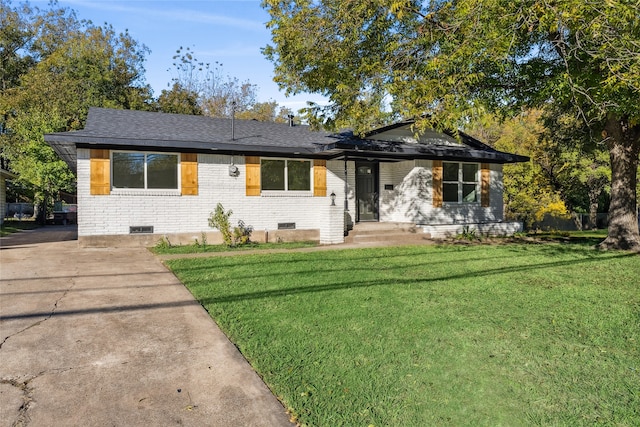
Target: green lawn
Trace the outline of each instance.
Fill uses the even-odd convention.
[[[173,260],[167,263],[203,305],[301,424],[311,426],[445,426],[594,425],[640,426],[640,255],[621,252],[598,252],[589,247],[589,236],[575,243],[417,246]]]
[[[302,241],[300,242],[262,243],[251,243],[232,247],[222,244],[213,245],[209,244],[196,243],[189,245],[169,245],[165,243],[161,243],[150,249],[154,253],[160,255],[188,254],[199,253],[227,252],[232,251],[266,250],[271,249],[295,249],[318,246],[318,243],[313,241]]]
[[[29,230],[34,229],[40,226],[33,220],[27,220],[19,221],[11,219],[6,219],[0,228],[0,236],[5,236],[17,232],[24,230]]]

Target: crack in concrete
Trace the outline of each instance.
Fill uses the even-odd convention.
[[[30,329],[37,326],[50,319],[55,313],[61,300],[66,297],[67,294],[73,289],[76,284],[75,279],[72,279],[72,283],[70,287],[67,288],[59,298],[55,300],[53,307],[51,311],[45,318],[38,321],[17,332],[5,337],[0,344],[0,349],[2,349],[2,346],[11,338],[21,334]]]
[[[41,374],[40,374],[23,381],[11,378],[6,378],[0,379],[0,384],[7,384],[17,388],[22,392],[22,405],[19,407],[17,416],[11,425],[13,427],[23,427],[28,425],[30,421],[30,417],[27,413],[33,401],[33,388],[29,386],[30,382]]]
[[[17,416],[11,425],[11,427],[24,427],[28,425],[31,420],[29,416],[28,411],[34,401],[33,397],[35,389],[29,384],[34,380],[48,373],[55,372],[55,373],[64,372],[74,369],[70,367],[65,368],[58,368],[42,371],[35,375],[30,377],[26,380],[22,380],[14,378],[4,378],[0,379],[0,384],[8,384],[20,390],[22,394],[22,403],[18,410]]]
[[[22,403],[18,410],[17,416],[11,425],[13,427],[26,427],[30,422],[28,411],[33,401],[34,388],[30,386],[30,382],[48,372],[64,372],[73,368],[58,368],[47,371],[47,370],[41,372],[36,375],[24,380],[13,378],[4,378],[0,379],[0,384],[8,384],[20,390],[22,394]],[[76,280],[72,278],[71,284],[63,293],[60,297],[56,299],[50,312],[46,317],[4,338],[0,344],[0,349],[2,349],[3,345],[11,338],[21,334],[30,329],[39,325],[53,317],[60,303],[76,285]]]

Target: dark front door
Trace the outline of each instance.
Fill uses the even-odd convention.
[[[378,162],[356,162],[356,188],[357,210],[357,221],[378,221]]]

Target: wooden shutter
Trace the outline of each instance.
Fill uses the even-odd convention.
[[[314,160],[313,164],[314,182],[313,195],[317,197],[325,197],[327,193],[326,182],[326,174],[327,176],[326,167],[326,160]]]
[[[110,154],[109,150],[91,149],[90,152],[90,195],[110,195]]]
[[[443,207],[443,166],[441,160],[434,160],[432,168],[432,176],[433,192],[432,190],[433,207]]]
[[[197,154],[191,153],[181,153],[181,194],[184,196],[193,196],[198,195],[198,165]]]
[[[490,165],[487,163],[481,163],[481,207],[490,207]]]
[[[245,156],[246,180],[246,196],[260,196],[261,192],[260,173],[260,157],[256,156]]]

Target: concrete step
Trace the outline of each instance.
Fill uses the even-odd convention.
[[[423,233],[421,228],[416,228],[414,224],[400,223],[357,223],[345,239],[346,243],[363,244],[376,244],[395,245],[425,243],[429,242],[431,237],[429,233]]]

